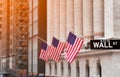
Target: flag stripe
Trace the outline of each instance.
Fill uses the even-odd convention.
[[[74,46],[73,46],[71,51],[69,52],[71,53],[67,53],[69,54],[67,55],[71,57],[73,53],[74,55],[74,51],[75,53],[77,49],[78,49],[80,41],[78,37],[74,44]]]
[[[51,45],[49,48],[49,53],[48,54],[50,59],[54,58],[53,57],[54,47]]]
[[[69,59],[67,60],[71,62],[69,63],[71,63],[79,51],[82,45],[82,42],[84,41],[78,40],[79,42],[77,47],[71,54]],[[73,54],[73,52],[74,52],[74,53]]]
[[[56,57],[56,61],[59,61],[59,59],[64,47],[64,44],[62,43],[61,43],[59,48],[58,46],[59,49],[58,50],[59,52],[57,56]]]
[[[77,39],[72,47],[72,45],[70,45],[71,48],[67,54],[67,56],[68,56],[72,55],[69,53],[73,52],[74,48],[75,50],[77,45],[76,46],[77,42]]]
[[[58,62],[61,54],[64,47],[64,44],[60,42],[59,43],[57,48],[55,48],[53,59],[54,60]]]
[[[55,50],[55,51],[53,59],[56,60],[56,56],[57,58],[59,51],[58,53],[59,49],[58,49],[60,44],[58,44],[58,46]]]
[[[42,48],[40,54],[39,58],[43,59],[43,57],[44,53],[43,55],[44,50]]]
[[[66,60],[71,63],[74,59],[79,51],[83,43],[83,39],[77,38],[76,37],[74,44],[72,46],[67,40],[66,47],[66,52],[67,50],[66,56]]]
[[[47,50],[41,49],[41,51],[39,57],[41,59],[45,61],[47,61]]]
[[[74,44],[72,48],[72,45],[69,46],[71,46],[71,50],[69,50],[69,52],[67,54],[67,58],[69,58],[73,51],[73,54],[75,49],[76,49],[77,45],[78,39],[77,39]]]
[[[75,52],[75,54],[72,53],[72,56],[70,57],[71,59],[73,55],[73,57],[79,52],[80,46],[80,40],[77,47],[73,52]]]
[[[59,60],[59,58],[63,50],[65,44],[61,42],[60,41],[56,47],[53,45],[49,46],[48,49],[48,54],[49,58],[55,60],[57,63]]]

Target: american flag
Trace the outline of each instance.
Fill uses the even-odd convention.
[[[79,52],[81,47],[83,43],[83,39],[82,38],[78,38],[77,36],[70,32],[65,46],[66,48],[66,53],[65,57],[66,59],[69,63],[73,63],[72,62],[76,56],[78,52]]]
[[[48,45],[46,43],[42,42],[41,47],[41,51],[39,57],[39,58],[44,60],[45,61],[49,60],[48,59],[47,55]]]
[[[55,61],[58,62],[60,58],[60,57],[65,45],[66,44],[62,42],[58,42],[60,41],[54,37],[53,38],[52,44],[49,48],[49,57]]]

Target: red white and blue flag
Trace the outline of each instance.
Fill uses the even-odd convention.
[[[65,46],[66,48],[66,53],[65,57],[68,62],[71,63],[72,63],[72,62],[76,56],[77,54],[80,50],[83,44],[83,40],[84,41],[82,38],[78,38],[77,36],[70,32],[68,36],[68,38]]]
[[[41,51],[39,57],[41,59],[45,61],[49,60],[48,59],[47,53],[48,47],[48,45],[46,43],[42,42],[41,47]]]
[[[49,57],[55,61],[58,62],[60,58],[60,57],[65,45],[66,44],[62,42],[58,42],[60,41],[54,37],[53,36],[52,44],[49,48]]]

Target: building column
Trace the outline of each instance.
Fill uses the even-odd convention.
[[[54,0],[47,0],[47,9],[48,7],[47,12],[47,40],[48,44],[51,44],[53,36],[54,30]]]
[[[104,27],[105,31],[104,35],[105,33],[105,38],[112,38],[114,35],[114,9],[113,11],[114,7],[113,3],[114,5],[114,0],[104,0]]]
[[[34,38],[33,39],[33,52],[32,50],[33,57],[32,55],[33,59],[33,65],[32,70],[33,68],[33,73],[38,73],[38,56],[35,55],[38,55],[38,38],[36,37]]]
[[[80,65],[79,63],[80,71],[80,77],[86,77],[86,65],[85,60],[81,60],[79,61]]]
[[[60,40],[62,41],[66,41],[66,0],[60,0]]]
[[[60,33],[60,0],[54,0],[54,36],[58,39],[59,39]],[[51,30],[52,30],[52,29],[51,28]]]
[[[51,62],[51,76],[54,76],[55,74],[55,67],[54,62]]]
[[[28,60],[29,58],[28,63],[28,72],[31,73],[32,73],[32,68],[33,64],[32,60],[33,62],[32,58],[32,54],[31,56],[32,52],[32,39],[29,39],[28,42],[29,42],[28,47],[28,53],[29,51],[28,56]],[[29,28],[31,28],[30,25]],[[14,64],[13,65],[15,68]],[[14,59],[13,58],[13,60],[14,60]]]
[[[109,57],[103,57],[105,58],[101,60],[101,64],[102,70],[101,69],[102,73],[102,76],[100,77],[113,77],[113,71],[111,67],[111,65],[112,59]],[[108,55],[107,54],[107,56],[108,56]],[[111,72],[111,70],[112,70],[112,71]],[[115,75],[115,77],[116,77],[116,76]]]
[[[93,0],[93,5],[94,11],[93,15],[94,14],[93,18],[94,16],[94,36],[95,38],[99,38],[104,36],[104,0]]]
[[[74,32],[78,37],[79,35],[79,37],[83,35],[83,0],[74,0]]]
[[[50,1],[52,0],[47,0],[47,9],[48,7],[47,12],[47,41],[50,45],[51,38],[50,40],[51,35],[51,31],[50,22]]]
[[[48,76],[50,73],[49,69],[50,71],[49,67],[49,63],[46,63],[45,66],[46,67],[45,71],[45,75]]]
[[[74,33],[74,0],[66,0],[67,2],[66,1],[67,6],[66,9],[67,7],[66,12],[67,16],[66,20],[67,26],[67,36],[71,30],[72,33],[73,31]]]
[[[57,65],[57,75],[60,76],[61,76],[61,62],[58,62]]]
[[[74,60],[71,64],[71,77],[77,77],[76,74],[76,60]]]
[[[89,62],[89,66],[90,68],[89,67],[90,71],[90,77],[97,77],[97,60],[91,59]]]
[[[69,73],[67,72],[69,72],[68,67],[68,62],[64,61],[63,63],[64,69],[63,67],[64,73],[64,77],[69,77]]]
[[[93,1],[91,0],[83,0],[83,9],[84,7],[83,12],[83,33],[84,37],[88,39],[92,39],[93,37]]]

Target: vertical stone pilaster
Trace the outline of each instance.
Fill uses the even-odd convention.
[[[58,62],[57,65],[57,75],[60,76],[61,76],[61,62]]]
[[[54,0],[47,0],[47,40],[48,44],[52,44],[51,43],[53,37],[54,29]]]
[[[67,13],[66,17],[67,16],[66,20],[67,24],[67,36],[70,31],[73,32],[74,32],[74,0],[65,0],[67,1],[66,3],[67,5],[66,6],[67,10],[66,8],[66,15]]]
[[[94,13],[93,12],[94,16],[93,14],[94,19],[93,17],[94,21],[94,36],[95,38],[99,38],[104,36],[104,0],[93,0],[93,5],[94,11],[93,9]]]
[[[91,0],[83,0],[83,9],[84,7],[83,12],[83,33],[84,37],[86,37],[88,39],[92,39],[93,37],[93,1]]]
[[[66,31],[67,33],[66,28],[66,0],[60,0],[60,40],[62,41],[66,41]]]
[[[104,24],[105,34],[105,38],[110,38],[114,36],[114,27],[113,23],[114,25],[114,19],[113,21],[114,16],[112,15],[114,14],[113,11],[114,13],[113,8],[113,0],[109,0],[108,2],[108,0],[104,0]]]
[[[104,57],[104,60],[102,57],[101,64],[102,72],[102,76],[100,77],[113,77],[113,71],[111,65],[111,61],[112,61],[111,57]],[[111,71],[110,72],[110,70],[111,70]]]
[[[54,76],[55,74],[55,66],[53,61],[51,64],[51,76]]]
[[[54,36],[58,39],[59,39],[60,33],[60,0],[54,0],[54,9],[53,7],[54,15],[54,20],[53,18],[54,22]],[[52,26],[52,25],[51,24],[51,26]],[[52,29],[51,28],[51,30],[52,30]]]
[[[119,5],[120,7],[120,1],[118,0],[113,0],[113,11],[114,11],[113,15],[114,19],[113,18],[114,23],[113,27],[114,26],[113,30],[114,28],[114,37],[119,37],[120,35],[120,13],[119,9],[120,11]]]
[[[70,76],[69,75],[68,71],[69,73],[68,66],[68,62],[64,61],[63,63],[64,69],[63,67],[64,72],[64,76],[66,77]]]
[[[80,71],[80,77],[86,77],[86,64],[84,60],[80,60],[80,65],[79,63]]]
[[[79,37],[83,35],[83,0],[74,0],[74,31],[77,36],[79,36]]]
[[[97,61],[95,59],[91,59],[89,62],[90,72],[90,77],[93,77],[97,75]]]
[[[49,63],[46,63],[45,68],[46,66],[45,74],[46,76],[50,75],[50,73],[49,69],[50,71],[49,67]]]
[[[71,77],[77,77],[76,74],[76,61],[74,60],[71,64]]]
[[[51,40],[50,36],[51,38],[51,27],[50,22],[51,24],[50,20],[50,15],[51,17],[50,13],[51,15],[50,10],[50,5],[51,7],[50,1],[52,0],[47,0],[47,41],[50,45]]]

